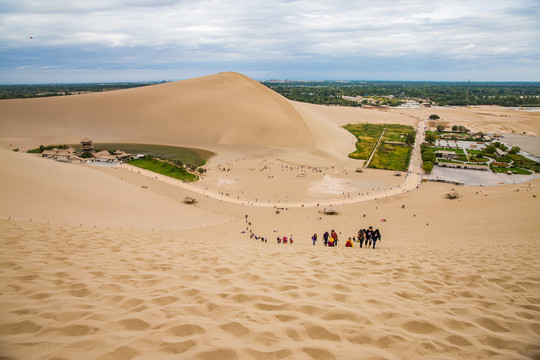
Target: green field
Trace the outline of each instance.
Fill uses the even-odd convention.
[[[384,129],[383,125],[363,124],[348,124],[343,127],[357,137],[357,141],[356,146],[356,150],[348,155],[354,159],[367,160],[371,154],[378,140]]]
[[[412,148],[408,146],[384,143],[388,141],[405,142],[405,133],[414,132],[414,128],[410,126],[398,124],[350,124],[343,127],[357,137],[356,151],[349,154],[349,158],[367,160],[375,147],[380,136],[385,131],[380,144],[369,165],[370,168],[406,171],[410,160]]]
[[[395,146],[387,144],[381,144],[377,150],[369,165],[370,168],[385,169],[390,170],[403,171],[407,171],[410,159],[411,151],[412,151],[411,147],[399,146]]]
[[[198,180],[200,178],[198,176],[190,173],[183,167],[179,166],[155,159],[151,160],[145,159],[136,159],[128,162],[128,164],[164,175],[186,182],[193,182]]]
[[[139,154],[149,154],[161,158],[175,160],[180,160],[187,164],[192,164],[198,166],[204,165],[208,159],[214,155],[212,152],[200,149],[171,146],[144,144],[120,143],[95,143],[94,147],[96,151],[105,150],[114,151],[118,149],[134,155]]]
[[[518,166],[521,168],[529,170],[533,172],[539,173],[540,171],[540,163],[538,163],[523,156],[518,154],[508,154],[507,156],[511,158],[513,161],[513,166]]]
[[[502,173],[507,173],[507,171],[515,172],[517,174],[524,175],[528,175],[532,174],[532,172],[524,169],[512,167],[510,168],[503,168],[495,166],[490,166],[490,168],[493,172]]]

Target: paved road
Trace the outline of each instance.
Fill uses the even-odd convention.
[[[137,172],[143,175],[151,177],[189,191],[214,199],[233,204],[248,206],[272,208],[276,207],[281,208],[285,207],[289,208],[314,207],[326,207],[358,203],[398,195],[416,189],[422,181],[422,177],[420,145],[424,140],[424,132],[426,120],[422,120],[418,125],[416,133],[416,139],[407,174],[403,183],[396,187],[388,190],[368,194],[330,200],[297,202],[269,202],[255,201],[248,199],[237,199],[226,196],[214,191],[203,188],[193,184],[184,183],[178,180],[146,170],[126,164],[118,165],[121,167],[133,172]]]

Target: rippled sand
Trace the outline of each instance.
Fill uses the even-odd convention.
[[[0,275],[2,354],[8,358],[33,359],[72,359],[77,358],[106,359],[182,358],[189,359],[330,359],[477,358],[524,359],[540,357],[540,266],[538,260],[539,242],[521,238],[461,240],[439,242],[435,239],[419,239],[402,243],[397,239],[383,240],[377,249],[313,247],[305,242],[287,246],[259,242],[241,236],[224,241],[219,237],[207,238],[194,232],[185,234],[100,230],[46,225],[2,220]]]

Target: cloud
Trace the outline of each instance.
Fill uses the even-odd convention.
[[[465,59],[477,61],[479,70],[490,68],[502,58],[514,57],[514,61],[528,60],[539,65],[540,53],[540,5],[535,1],[518,0],[511,2],[498,0],[456,1],[363,1],[281,0],[269,2],[261,0],[245,1],[217,0],[187,1],[161,0],[156,1],[144,0],[49,1],[25,0],[14,1],[0,0],[0,45],[5,51],[0,54],[0,67],[25,66],[58,66],[79,69],[82,63],[89,70],[100,68],[117,69],[128,67],[152,68],[152,63],[156,69],[185,67],[194,68],[203,63],[249,69],[254,65],[278,67],[300,63],[318,64],[363,62],[367,58],[380,59],[373,64],[386,63],[390,73],[405,60],[416,59],[416,63],[424,63],[426,58],[445,59],[445,63]],[[26,36],[34,36],[34,42],[26,41]],[[538,70],[532,73],[538,81],[540,75]]]

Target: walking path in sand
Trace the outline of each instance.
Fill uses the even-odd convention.
[[[173,178],[127,164],[126,163],[119,166],[130,171],[139,173],[193,192],[214,199],[233,204],[239,205],[270,208],[275,207],[286,207],[291,208],[327,206],[332,206],[358,203],[398,195],[416,189],[422,181],[422,165],[420,151],[420,145],[424,140],[424,133],[426,120],[422,120],[417,126],[415,143],[411,157],[407,174],[404,182],[398,186],[390,189],[365,195],[349,196],[342,198],[321,201],[313,200],[301,202],[273,202],[269,201],[265,202],[246,199],[235,199],[211,190],[182,182]]]
[[[384,129],[380,136],[370,156],[366,162],[365,161],[364,168],[368,167],[377,149],[378,148],[385,133],[385,131]]]

